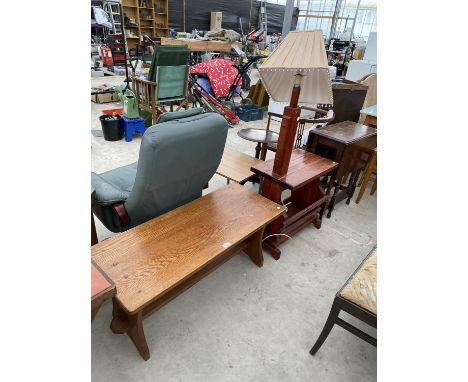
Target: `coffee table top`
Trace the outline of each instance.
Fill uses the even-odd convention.
[[[251,170],[251,167],[257,164],[262,163],[263,161],[238,151],[225,147],[222,159],[216,173],[224,177],[232,180],[238,183],[242,183],[246,181],[250,178],[255,175]]]
[[[279,134],[277,132],[261,129],[247,128],[239,130],[237,134],[242,138],[251,141],[261,143],[278,143]]]
[[[273,173],[274,158],[252,167],[252,171],[262,176],[265,176],[281,184],[286,188],[291,189],[295,189],[324,175],[337,168],[339,164],[336,162],[301,149],[294,149],[292,152],[291,158],[287,174],[280,177]]]
[[[116,299],[128,313],[132,314],[139,311],[157,299],[169,293],[173,289],[198,271],[202,270],[222,255],[285,212],[285,208],[235,183],[232,183],[178,208],[122,233],[101,242],[92,247],[92,258],[115,282],[117,290]]]
[[[323,127],[317,128],[311,131],[313,135],[314,134],[328,138],[345,144],[349,144],[375,135],[377,134],[377,129],[361,124],[350,121],[344,121],[339,123],[328,125]]]

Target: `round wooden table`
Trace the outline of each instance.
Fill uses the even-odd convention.
[[[257,145],[255,149],[256,155],[255,153],[255,158],[259,159],[262,144],[273,144],[278,142],[279,135],[277,132],[261,129],[247,128],[239,130],[237,134],[242,138],[253,142],[257,142]],[[266,158],[262,158],[263,160]]]

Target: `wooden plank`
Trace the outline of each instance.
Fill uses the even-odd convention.
[[[186,39],[176,39],[161,37],[161,45],[187,45],[191,51],[218,51],[229,52],[231,49],[231,45],[229,42],[219,41],[206,40]]]
[[[115,282],[117,289],[116,299],[129,314],[137,312],[163,296],[214,261],[219,257],[285,212],[285,208],[239,185],[233,183],[194,201],[95,245],[92,249],[92,258]]]
[[[224,177],[232,180],[238,183],[242,183],[246,181],[250,178],[255,175],[250,168],[258,164],[263,163],[263,161],[248,155],[229,148],[225,147],[222,159],[216,173]]]

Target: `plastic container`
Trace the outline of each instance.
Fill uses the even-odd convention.
[[[103,115],[113,115],[113,113],[119,115],[123,114],[123,108],[118,108],[114,109],[109,109],[103,110],[101,111]]]
[[[255,104],[244,104],[235,107],[235,114],[242,120],[246,122],[263,119],[264,109]]]
[[[123,129],[120,116],[114,117],[107,115],[101,115],[99,118],[102,126],[103,136],[106,141],[117,141],[122,139],[123,135]]]
[[[123,91],[122,98],[124,109],[124,113],[126,117],[132,119],[141,117],[139,115],[139,114],[137,106],[136,98],[134,94],[131,90],[127,89],[128,90]]]

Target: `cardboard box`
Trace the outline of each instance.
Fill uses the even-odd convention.
[[[93,102],[103,104],[101,103],[119,102],[120,100],[117,94],[115,93],[106,93],[102,94],[91,94],[91,101]],[[92,88],[90,93],[97,92],[100,90],[107,90],[110,88],[106,87],[102,86],[103,87]]]

